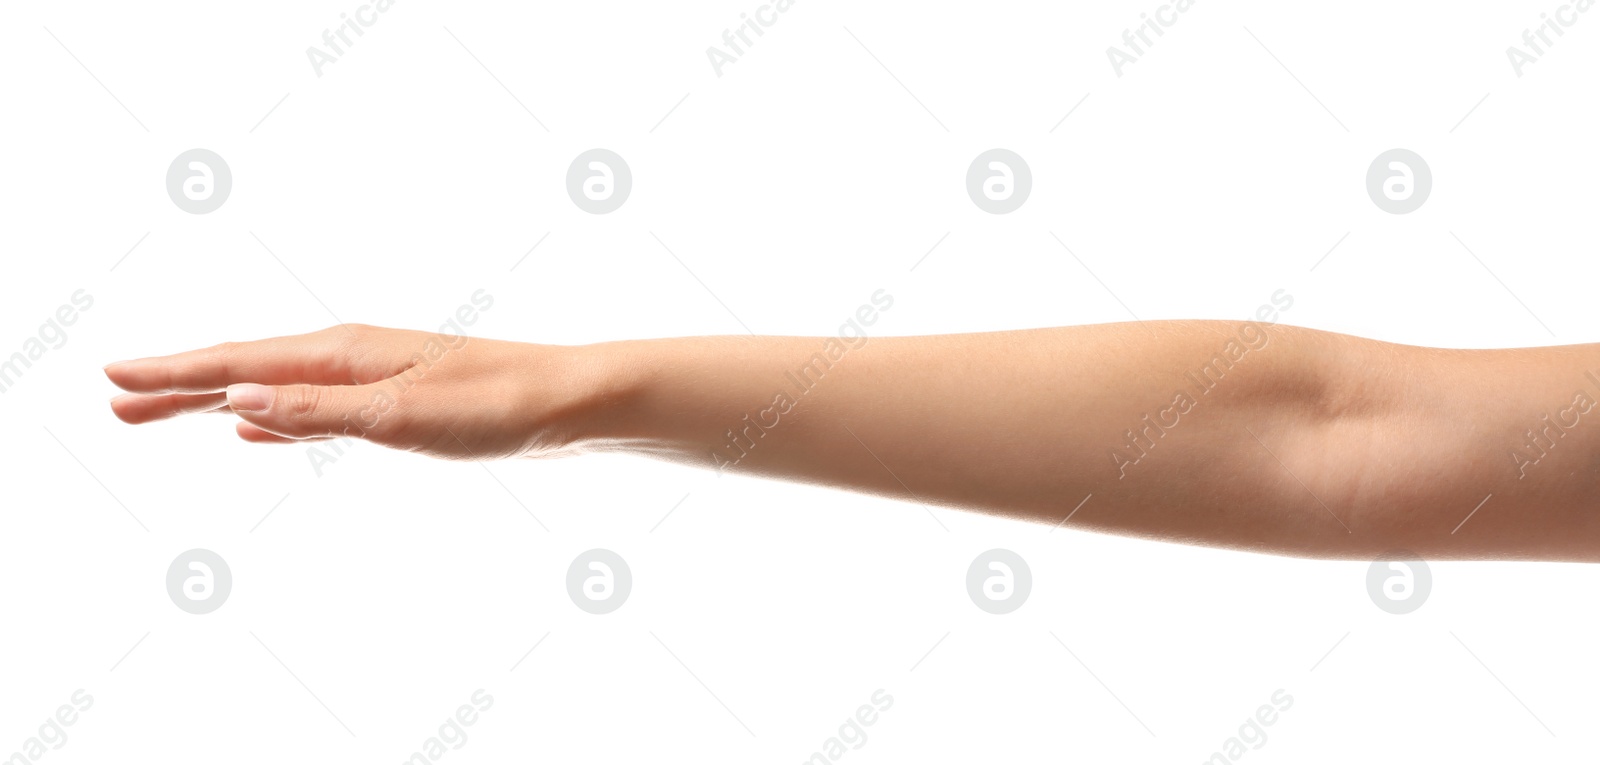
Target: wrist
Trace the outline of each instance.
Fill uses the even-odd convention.
[[[651,343],[626,341],[562,347],[557,351],[559,372],[550,376],[555,381],[556,391],[545,390],[535,396],[549,396],[543,403],[549,416],[543,429],[549,440],[546,444],[562,451],[588,452],[637,450],[657,439],[644,415],[644,405],[656,368],[643,347]]]

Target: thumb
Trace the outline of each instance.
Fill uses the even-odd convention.
[[[377,385],[340,385],[326,386],[301,384],[277,386],[242,383],[227,386],[227,399],[231,409],[244,420],[268,432],[288,438],[341,437],[367,437],[387,419],[394,416],[395,397]]]

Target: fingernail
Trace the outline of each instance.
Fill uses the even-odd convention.
[[[108,370],[112,367],[124,364],[129,363],[129,360],[123,360],[110,363],[103,366],[103,370]]]
[[[232,409],[242,411],[261,411],[269,408],[274,397],[274,391],[271,387],[254,384],[236,384],[228,387],[227,392],[227,400]]]

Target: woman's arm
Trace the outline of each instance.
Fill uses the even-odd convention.
[[[1429,558],[1600,560],[1600,515],[1594,508],[1600,452],[1600,345],[1475,351],[1417,348],[1304,329],[1251,322],[1174,321],[959,335],[887,338],[706,337],[555,347],[354,326],[113,365],[107,375],[132,394],[112,402],[120,418],[137,423],[188,411],[233,410],[247,441],[278,441],[347,435],[448,458],[478,458],[623,450],[708,468],[814,483],[1073,527],[1165,540],[1316,557],[1374,557],[1399,547]]]

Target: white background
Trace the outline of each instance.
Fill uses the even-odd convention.
[[[895,698],[848,762],[1206,761],[1279,688],[1295,699],[1246,761],[1587,761],[1597,747],[1595,568],[1578,565],[1433,563],[1433,594],[1417,613],[1392,617],[1368,599],[1365,562],[1308,562],[1117,539],[918,506],[617,457],[484,466],[432,462],[361,443],[317,476],[303,448],[244,444],[218,415],[129,428],[111,416],[102,363],[351,322],[433,329],[481,287],[495,297],[474,335],[558,343],[706,333],[828,334],[880,287],[896,297],[875,332],[906,335],[1167,318],[1244,318],[1279,288],[1295,297],[1284,322],[1420,345],[1490,347],[1592,342],[1598,12],[1589,13],[1518,79],[1504,52],[1558,4],[1199,2],[1118,78],[1105,53],[1159,3],[798,3],[718,78],[704,52],[760,3],[430,4],[401,0],[318,78],[304,53],[359,3],[7,4],[0,27],[1,157],[0,355],[11,355],[79,288],[95,303],[1,400],[0,755],[10,756],[80,687],[95,699],[48,762],[403,762],[479,687],[496,700],[444,761],[805,762],[880,687]],[[230,562],[235,589],[220,611],[193,617],[168,601],[164,572],[177,553],[202,546]],[[580,212],[563,189],[570,160],[593,146],[617,151],[633,168],[633,196],[609,216]],[[617,551],[633,568],[632,598],[606,617],[578,611],[564,591],[568,563],[595,546]],[[978,611],[964,589],[968,563],[995,546],[1021,553],[1035,576],[1030,601],[1006,617]],[[1019,152],[1034,174],[1032,198],[1008,216],[980,212],[963,188],[967,164],[994,146]],[[1419,152],[1435,175],[1431,199],[1408,216],[1380,212],[1363,188],[1368,163],[1395,146]],[[232,197],[207,216],[180,212],[163,189],[168,163],[195,146],[218,152],[233,169]]]

